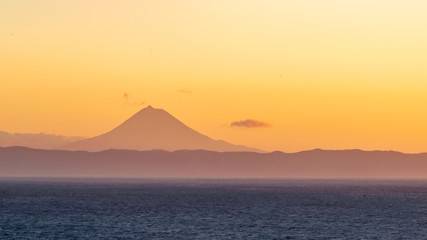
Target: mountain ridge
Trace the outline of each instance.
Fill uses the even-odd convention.
[[[0,147],[0,177],[114,177],[149,178],[313,178],[326,179],[330,178],[381,179],[427,179],[427,153],[409,154],[391,151],[317,150],[303,151],[294,153],[272,152],[268,153],[246,152],[219,152],[203,150],[179,150],[175,151],[155,150],[147,151],[110,149],[98,152],[79,151],[34,149],[23,147]]]

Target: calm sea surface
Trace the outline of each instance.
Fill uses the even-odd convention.
[[[116,179],[0,179],[0,239],[178,239],[427,239],[427,181],[377,181],[337,180],[138,180]]]

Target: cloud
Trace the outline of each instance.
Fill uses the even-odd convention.
[[[177,91],[180,93],[188,94],[192,94],[192,91],[188,89],[181,89]]]
[[[271,124],[264,122],[251,119],[247,119],[247,120],[240,121],[236,121],[232,122],[230,126],[233,127],[237,127],[254,128],[268,128],[272,126]]]
[[[125,105],[136,106],[141,106],[145,104],[145,101],[131,101],[130,98],[129,94],[126,92],[124,93],[123,94],[124,103]]]

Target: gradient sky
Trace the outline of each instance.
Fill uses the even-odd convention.
[[[359,148],[364,149],[396,150],[406,152],[427,152],[427,2],[423,0],[300,0],[296,1],[276,0],[179,0],[126,1],[88,0],[1,0],[0,6],[0,130],[9,132],[48,133],[89,137],[108,131],[148,104],[164,109],[194,129],[213,138],[264,149],[290,152],[314,148],[335,149]],[[248,119],[263,122],[249,128],[235,125]]]

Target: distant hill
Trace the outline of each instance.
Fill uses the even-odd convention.
[[[48,150],[31,149],[22,147],[0,148],[0,176],[5,177],[22,176],[29,177],[99,177],[190,178],[427,178],[427,154],[406,154],[389,151],[375,151],[345,150],[337,151],[315,150],[293,153],[274,152],[270,153],[240,152],[217,152],[197,150],[186,150],[171,152],[161,150],[147,151],[121,150],[110,150],[99,152]]]
[[[110,149],[154,150],[159,149],[171,151],[187,149],[188,150],[199,150],[197,149],[216,151],[222,152],[227,151],[251,151],[260,152],[260,150],[239,145],[235,145],[219,140],[214,140],[190,128],[181,122],[164,110],[155,108],[148,106],[134,115],[119,126],[107,133],[94,137],[70,143],[60,147],[59,149],[72,150],[100,151]]]
[[[68,143],[83,139],[83,137],[57,135],[40,133],[35,134],[31,133],[11,133],[0,131],[0,147],[18,146],[22,146],[26,147],[44,149],[53,149]]]

